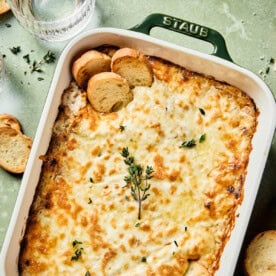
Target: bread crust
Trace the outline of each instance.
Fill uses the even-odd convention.
[[[138,86],[140,85],[147,86],[151,86],[153,81],[153,71],[151,66],[147,58],[142,53],[135,49],[129,48],[122,48],[114,52],[116,53],[112,56],[111,65],[111,70],[116,73],[127,79],[129,83],[130,87]],[[132,70],[135,70],[137,66],[137,62],[141,68],[139,69],[144,76],[145,77],[139,84],[139,76],[137,80],[136,80],[129,76]],[[131,64],[131,68],[129,67]]]
[[[252,276],[271,276],[276,275],[276,230],[268,230],[263,232],[262,232],[255,236],[248,246],[246,252],[244,263],[245,274]]]
[[[113,69],[114,64],[118,59],[123,58],[127,56],[132,57],[137,59],[141,59],[139,60],[144,61],[144,55],[139,52],[138,50],[130,48],[121,48],[116,51],[112,57],[111,69],[112,67]]]
[[[13,128],[7,126],[5,127],[0,127],[0,141],[1,139],[0,148],[0,167],[12,173],[24,173],[26,165],[29,155],[32,144],[32,139]]]
[[[7,126],[13,128],[18,131],[21,132],[21,125],[19,121],[13,116],[9,114],[0,114],[0,127],[3,127]]]
[[[4,1],[0,1],[0,14],[3,14],[9,11],[10,9],[10,7],[6,1],[7,0],[2,0]]]
[[[89,50],[79,57],[73,64],[72,68],[72,72],[73,76],[77,83],[80,87],[86,87],[88,80],[94,75],[101,72],[110,71],[111,58],[107,55],[98,51],[94,50]]]
[[[97,111],[106,113],[116,111],[122,107],[126,106],[133,98],[133,95],[130,89],[127,81],[119,75],[112,72],[104,72],[95,75],[88,81],[88,85],[87,90],[88,99],[93,107]]]

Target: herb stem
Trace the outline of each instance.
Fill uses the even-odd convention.
[[[138,189],[138,220],[142,219],[141,218],[141,210],[142,202],[141,198],[140,189]]]

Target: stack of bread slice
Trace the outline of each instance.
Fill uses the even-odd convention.
[[[126,106],[133,98],[132,88],[136,86],[151,86],[153,81],[153,73],[149,62],[145,55],[135,49],[129,48],[122,48],[115,51],[111,51],[107,54],[96,50],[91,50],[86,52],[82,55],[73,63],[72,72],[77,84],[81,87],[87,89],[87,93],[88,99],[92,106],[96,111],[105,113],[117,111]]]
[[[28,137],[22,133],[20,124],[18,120],[13,116],[9,114],[0,114],[0,167],[12,173],[24,173],[26,165],[29,155],[32,144],[32,140]]]

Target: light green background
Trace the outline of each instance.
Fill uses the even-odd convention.
[[[105,26],[127,29],[142,21],[146,16],[152,13],[164,13],[212,28],[220,32],[224,36],[230,54],[235,63],[252,71],[261,77],[276,96],[276,66],[268,63],[272,58],[276,59],[276,0],[172,0],[168,1],[162,0],[97,0],[96,10],[93,18],[86,29]],[[31,58],[38,60],[42,58],[48,50],[55,51],[57,58],[67,42],[46,43],[35,38],[24,30],[17,22],[11,12],[4,15],[0,16],[0,52],[6,55],[5,61],[6,67],[6,77],[4,90],[0,95],[0,113],[10,113],[17,117],[22,124],[24,132],[31,137],[34,138],[43,107],[55,68],[56,62],[43,67],[46,71],[42,74],[29,74],[28,67],[22,56],[29,53]],[[274,140],[257,199],[251,222],[248,228],[245,245],[255,233],[270,228],[276,229],[276,202],[276,183],[276,145]],[[0,248],[1,248],[14,206],[22,177],[10,174],[0,168]],[[213,51],[211,45],[170,31],[156,28],[152,31],[151,35],[180,45],[209,53]],[[12,54],[8,48],[20,45],[22,52],[16,56]],[[38,81],[37,77],[43,77],[44,81]],[[262,73],[269,68],[267,75]],[[5,24],[11,24],[10,29]],[[27,76],[23,73],[28,70]]]

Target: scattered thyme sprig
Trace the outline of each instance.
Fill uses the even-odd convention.
[[[82,255],[83,247],[81,247],[79,246],[83,243],[82,242],[75,240],[72,243],[72,245],[75,251],[74,250],[74,254],[71,258],[71,261],[75,261],[78,260],[81,256]]]
[[[129,175],[124,177],[124,180],[126,183],[125,187],[130,187],[132,197],[138,202],[138,220],[140,220],[141,219],[142,201],[146,200],[150,194],[148,192],[151,186],[148,182],[148,180],[152,178],[153,169],[151,166],[147,166],[145,172],[143,172],[143,168],[140,164],[136,164],[133,156],[130,156],[127,146],[122,150],[121,154],[125,159],[124,158],[124,162],[128,167],[128,171]]]
[[[43,59],[38,62],[35,59],[33,62],[31,66],[30,67],[31,73],[36,72],[40,73],[43,72],[42,67],[42,65],[46,63],[47,64],[55,62],[56,56],[55,58],[55,54],[49,50],[46,55],[44,55]]]

